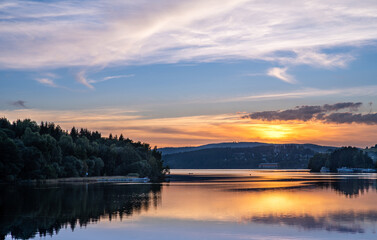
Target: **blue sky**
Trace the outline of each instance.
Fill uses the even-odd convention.
[[[154,1],[1,1],[0,6],[0,114],[12,120],[30,117],[38,121],[54,121],[67,129],[73,125],[102,131],[128,135],[136,140],[147,141],[157,145],[196,145],[209,142],[230,141],[310,142],[338,145],[347,144],[370,145],[377,136],[369,134],[356,140],[348,139],[337,141],[347,129],[356,129],[369,133],[376,130],[377,118],[367,124],[360,122],[336,123],[341,129],[328,141],[297,134],[293,137],[288,130],[280,129],[280,125],[295,123],[255,119],[241,120],[242,114],[266,111],[281,111],[305,105],[316,106],[346,102],[363,102],[356,114],[374,114],[377,94],[377,2],[368,0],[360,2],[331,0],[326,2],[310,1],[250,1],[245,0],[233,1],[190,1],[180,2],[166,0]],[[225,134],[231,125],[254,128],[264,124],[275,129],[274,138],[250,135]],[[204,135],[203,131],[214,126],[218,128]],[[335,123],[321,122],[328,127]],[[221,126],[228,125],[223,129],[217,129]]]

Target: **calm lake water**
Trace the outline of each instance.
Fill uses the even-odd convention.
[[[268,171],[246,170],[172,170],[173,177],[169,183],[159,184],[106,184],[102,183],[28,186],[0,186],[0,239],[32,239],[139,239],[268,239],[377,239],[376,229],[377,217],[377,174],[313,174],[306,171]]]

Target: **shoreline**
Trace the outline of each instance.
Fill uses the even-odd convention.
[[[44,183],[48,184],[65,183],[92,183],[109,182],[130,183],[150,183],[150,179],[148,177],[142,178],[137,177],[119,176],[94,176],[92,177],[73,177],[67,178],[45,179],[41,180],[43,179],[26,180],[18,181],[18,183]]]

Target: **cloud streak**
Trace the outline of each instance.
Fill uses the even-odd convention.
[[[281,68],[275,67],[268,70],[267,75],[270,76],[277,78],[285,82],[293,84],[296,81],[293,78],[293,77],[286,73],[287,69],[288,68]]]
[[[51,87],[58,87],[52,79],[44,78],[37,78],[36,81],[44,85]]]
[[[88,79],[86,76],[86,72],[87,71],[83,70],[77,73],[75,77],[76,81],[77,82],[92,90],[96,89],[95,88],[93,84],[99,83],[101,82],[108,81],[113,79],[126,78],[132,77],[134,76],[133,74],[125,75],[108,76],[98,80]]]
[[[220,3],[214,0],[200,0],[180,1],[166,0],[152,1],[85,1],[43,2],[27,1],[17,2],[6,0],[2,5],[0,32],[0,68],[54,68],[72,66],[98,66],[160,63],[195,62],[207,62],[228,59],[253,59],[271,61],[286,65],[297,64],[306,64],[323,67],[343,67],[354,57],[346,50],[333,52],[327,50],[332,47],[361,46],[377,40],[377,2],[373,0],[356,1],[348,0],[337,0],[322,2],[311,0],[286,0],[283,5],[280,0],[264,1],[238,0],[225,0]],[[91,88],[87,81],[81,81],[86,87]]]
[[[332,123],[341,124],[345,123],[349,124],[353,123],[374,125],[377,124],[377,113],[370,113],[366,114],[354,113],[353,112],[358,110],[361,107],[362,103],[358,102],[357,103],[349,102],[344,102],[342,103],[330,104],[326,104],[322,106],[298,106],[292,109],[276,111],[266,111],[256,112],[242,116],[243,119],[254,119],[266,121],[288,121],[297,120],[306,122],[311,120],[322,121],[328,123]],[[339,111],[343,111],[348,109],[348,112],[337,112]]]
[[[274,92],[258,94],[247,96],[236,97],[232,98],[228,98],[209,101],[207,101],[211,103],[234,102],[262,101],[269,100],[277,100],[303,98],[311,97],[334,96],[377,96],[377,85],[372,85],[370,86],[356,87],[348,88],[326,89],[306,88],[300,89],[296,91],[282,92]]]
[[[94,90],[94,86],[90,83],[90,80],[87,80],[86,76],[85,75],[85,71],[81,71],[76,74],[76,81],[81,84],[92,90]]]
[[[97,83],[106,81],[114,79],[125,78],[129,78],[135,76],[132,74],[128,74],[130,75],[120,75],[112,76],[104,77],[103,79],[97,80],[89,80],[86,82],[91,83]]]

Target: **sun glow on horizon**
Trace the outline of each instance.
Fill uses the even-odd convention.
[[[241,119],[238,114],[203,115],[195,116],[163,118],[144,118],[137,112],[108,109],[84,112],[80,111],[45,111],[30,109],[15,111],[4,111],[0,113],[11,121],[19,119],[29,118],[37,122],[45,121],[54,122],[66,130],[70,130],[74,126],[78,128],[86,128],[93,131],[100,131],[104,137],[110,133],[114,135],[122,135],[136,141],[148,142],[151,146],[166,147],[195,146],[212,143],[227,142],[255,142],[278,143],[308,143],[337,146],[347,146],[351,145],[361,147],[374,145],[377,138],[377,126],[364,124],[341,124],[325,123],[318,121],[265,121],[259,120]],[[355,136],[359,137],[355,141]]]
[[[281,125],[269,124],[262,123],[262,124],[255,125],[252,127],[258,127],[262,130],[259,130],[260,135],[264,138],[266,139],[270,139],[277,140],[287,138],[291,133],[292,135],[292,128],[286,125]]]

